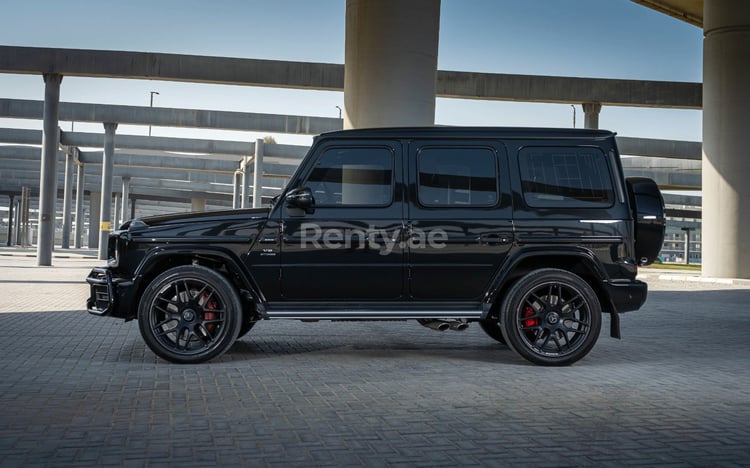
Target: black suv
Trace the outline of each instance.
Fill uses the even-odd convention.
[[[492,338],[507,345],[528,360],[541,365],[568,365],[588,354],[599,336],[602,311],[611,314],[611,336],[619,337],[619,313],[639,309],[646,299],[647,285],[636,280],[637,266],[653,262],[661,247],[665,225],[663,197],[650,179],[624,179],[613,132],[595,130],[436,127],[337,131],[318,136],[287,187],[269,208],[168,215],[130,220],[109,236],[109,265],[93,269],[87,280],[92,287],[87,306],[89,313],[137,320],[144,340],[154,353],[173,362],[198,363],[221,355],[261,319],[334,320],[416,320],[433,330],[462,330],[475,321]]]

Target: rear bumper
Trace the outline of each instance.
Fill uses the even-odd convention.
[[[646,283],[638,280],[634,280],[629,282],[607,282],[604,285],[611,300],[614,312],[619,313],[637,310],[645,303],[647,296],[647,292],[648,288]]]
[[[93,315],[114,317],[124,319],[132,319],[136,315],[131,311],[130,297],[129,293],[133,285],[133,281],[126,278],[115,277],[112,273],[111,269],[107,267],[94,267],[86,280],[90,286],[90,296],[87,300],[86,307],[88,312]]]

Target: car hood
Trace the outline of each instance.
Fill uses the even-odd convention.
[[[243,209],[169,214],[135,219],[128,222],[121,226],[120,231],[125,231],[132,240],[145,239],[151,241],[166,240],[174,242],[185,241],[192,242],[196,241],[207,242],[220,238],[226,241],[237,242],[246,242],[255,238],[267,219],[270,210],[266,208],[256,208],[254,209]]]

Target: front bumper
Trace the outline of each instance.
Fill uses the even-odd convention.
[[[133,286],[133,281],[127,278],[115,277],[109,267],[94,267],[86,280],[90,286],[90,296],[87,300],[87,311],[93,315],[114,317],[129,320],[136,317],[131,307],[130,292]]]

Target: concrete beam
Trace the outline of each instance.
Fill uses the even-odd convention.
[[[0,46],[0,72],[36,74],[55,71],[66,76],[81,76],[115,78],[131,78],[257,86],[337,91],[343,90],[344,70],[342,65],[330,64],[232,58],[140,52],[68,49],[7,46]]]
[[[197,172],[228,173],[233,173],[237,168],[237,162],[233,161],[215,160],[190,156],[168,156],[144,154],[133,154],[117,152],[114,157],[114,161],[115,165],[120,167],[143,168],[166,168],[180,171]],[[95,165],[101,164],[103,156],[103,152],[96,151],[92,152],[81,152],[79,158],[82,163]]]
[[[643,157],[635,156],[637,157],[630,157],[622,158],[622,164],[623,168],[637,168],[645,170],[652,170],[657,172],[662,171],[675,171],[700,173],[702,169],[701,161],[679,159],[665,158]]]
[[[665,193],[667,194],[662,194],[666,204],[671,205],[681,205],[686,206],[697,207],[702,206],[702,197],[695,195],[683,195],[671,194]]]
[[[0,145],[0,167],[8,160],[18,159],[25,160],[32,160],[40,162],[41,156],[41,149],[38,147],[6,145]],[[57,162],[64,161],[65,153],[59,150],[57,152]]]
[[[209,178],[204,178],[199,174],[193,174],[193,179],[177,179],[155,178],[146,170],[135,174],[133,172],[117,174],[118,170],[114,170],[112,193],[120,193],[122,176],[131,178],[130,187],[131,193],[140,193],[141,189],[151,190],[156,189],[183,190],[187,192],[196,191],[232,195],[233,191],[232,179],[228,177],[212,179],[213,175],[205,175]],[[39,186],[38,171],[21,169],[7,170],[0,168],[0,178],[3,190],[12,185],[27,186],[36,190]],[[84,191],[101,191],[101,171],[97,169],[98,174],[89,174],[85,176]],[[279,179],[263,177],[262,184],[264,188],[278,193],[284,185]],[[62,187],[63,177],[61,173],[58,177],[58,184]]]
[[[234,160],[236,156],[244,156],[254,153],[254,143],[249,142],[233,141],[190,139],[166,137],[127,135],[118,135],[116,143],[116,149],[131,149],[209,154],[214,155],[230,155]],[[103,148],[103,134],[76,132],[69,132],[61,131],[61,146],[74,146],[88,148]],[[0,131],[0,142],[3,135]]]
[[[344,66],[339,64],[308,63],[139,52],[0,46],[0,73],[19,73],[36,74],[53,72],[71,76],[147,79],[333,91],[344,91]],[[438,71],[436,93],[438,97],[469,99],[564,103],[577,105],[583,102],[596,102],[606,105],[700,109],[702,105],[702,83],[690,83],[651,81],[477,73],[454,71]]]
[[[216,129],[316,135],[320,133],[343,129],[343,121],[336,118],[266,114],[203,110],[129,106],[80,103],[61,103],[59,107],[59,119],[80,122],[100,123],[105,122],[115,122],[122,124],[149,125],[171,127],[206,128]],[[0,102],[0,117],[26,119],[41,119],[43,108],[42,101],[11,99],[2,98]]]
[[[638,138],[616,136],[618,148],[621,154],[628,155],[666,158],[696,160],[700,161],[702,156],[702,142]]]
[[[702,109],[702,83],[673,82],[567,77],[520,75],[438,71],[436,92],[438,97],[466,99],[557,103],[578,105],[583,102],[596,102],[603,105],[614,106],[630,106],[664,108]]]
[[[42,140],[42,131],[38,130],[7,128],[0,128],[0,143],[4,143],[20,145],[40,145]]]
[[[147,178],[181,179],[198,182],[225,180],[230,182],[237,167],[237,163],[228,161],[214,161],[206,159],[193,159],[177,157],[168,157],[115,153],[114,175]],[[0,170],[11,171],[25,171],[37,176],[39,172],[40,149],[31,147],[10,147],[0,146]],[[277,158],[268,158],[264,175],[273,185],[282,184],[274,179],[291,177],[298,164]],[[102,160],[102,152],[90,152],[78,157],[89,169],[86,178],[99,177]],[[65,160],[65,154],[58,151],[58,163],[62,164]],[[5,172],[11,176],[13,172]]]
[[[118,136],[116,144],[118,149],[138,149],[169,152],[170,151],[196,153],[189,157],[215,159],[214,153],[230,155],[245,156],[254,154],[255,142],[219,141],[161,137],[147,137],[127,135]],[[618,136],[617,141],[621,154],[696,160],[701,160],[701,142],[642,138]],[[306,146],[274,144],[264,144],[264,154],[268,162],[270,157],[287,159],[291,161],[301,161],[310,149]],[[42,131],[17,129],[0,129],[0,143],[25,144],[40,144]],[[103,143],[103,134],[61,132],[61,145],[85,147],[101,147]],[[0,147],[0,155],[9,155],[8,151]],[[227,160],[237,160],[233,157]],[[167,153],[160,156],[169,156]]]
[[[195,157],[209,157],[216,160],[218,155],[227,156],[227,159],[236,160],[235,156],[246,156],[254,154],[255,148],[255,142],[250,142],[223,140],[210,140],[164,137],[151,137],[132,135],[118,135],[116,143],[117,149],[150,150],[155,151],[192,153]],[[36,130],[0,128],[0,143],[4,143],[20,145],[37,145],[41,144],[42,131]],[[70,132],[61,131],[60,143],[64,146],[90,147],[99,148],[103,147],[103,134],[96,133]],[[265,144],[265,156],[284,158],[294,160],[301,160],[309,150],[308,146],[276,144]]]

